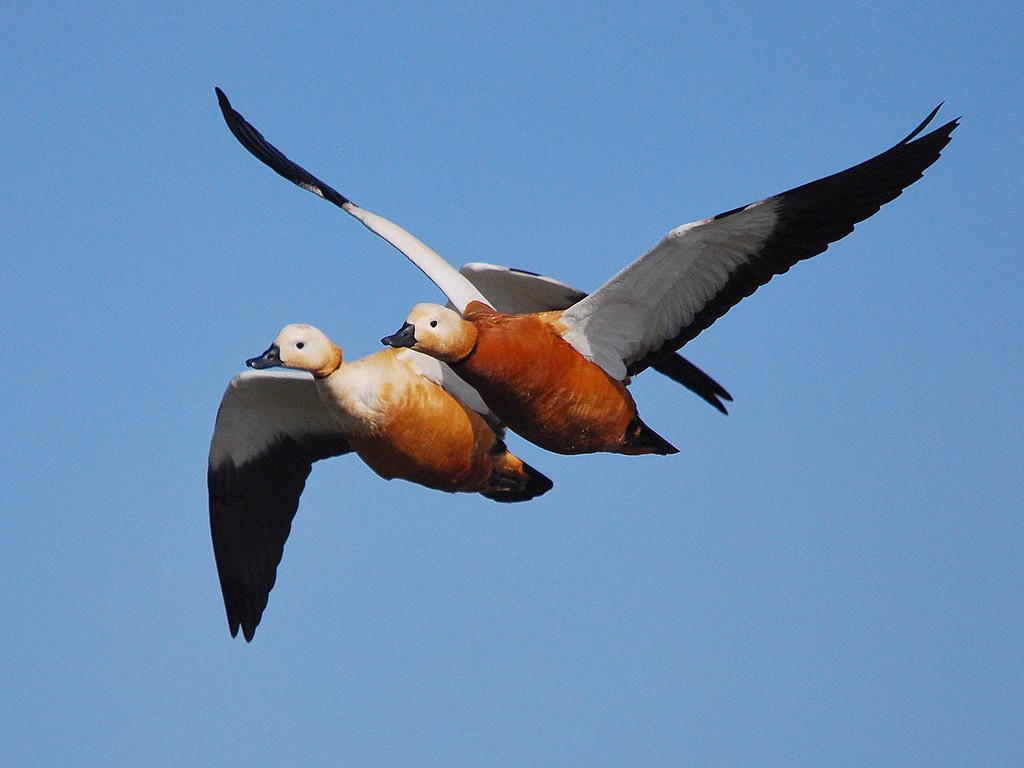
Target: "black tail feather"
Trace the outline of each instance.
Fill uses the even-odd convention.
[[[649,427],[637,415],[627,428],[625,441],[620,452],[626,454],[643,454],[652,453],[662,455],[671,455],[680,451]]]
[[[496,472],[492,476],[492,485],[497,486],[505,485],[511,482],[514,487],[495,491],[480,493],[485,497],[495,501],[508,503],[526,501],[544,494],[553,487],[553,481],[523,461],[522,467],[527,479],[525,486],[521,486],[517,480],[501,476]]]

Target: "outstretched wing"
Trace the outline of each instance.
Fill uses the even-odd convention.
[[[490,301],[492,307],[502,313],[515,314],[567,309],[585,298],[587,294],[552,278],[517,269],[477,262],[465,264],[460,270]],[[732,397],[725,389],[698,367],[678,354],[670,354],[651,365],[654,369],[690,390],[723,413],[728,413],[722,400],[731,401]]]
[[[472,300],[488,303],[487,298],[476,289],[473,284],[424,243],[394,223],[355,205],[344,196],[290,160],[272,145],[232,107],[224,93],[216,87],[220,107],[228,127],[243,146],[258,159],[280,175],[299,186],[340,207],[397,249],[426,274],[446,295],[461,313]]]
[[[314,461],[350,452],[350,447],[317,395],[313,378],[306,373],[247,371],[236,376],[227,387],[220,406],[211,443],[208,468],[209,511],[212,542],[231,635],[236,636],[240,625],[247,641],[251,641],[266,606],[304,485]]]
[[[601,288],[563,313],[562,320],[571,327],[563,338],[616,379],[638,373],[691,340],[742,299],[797,262],[823,252],[833,242],[852,232],[855,224],[869,217],[922,176],[924,170],[937,160],[959,121],[954,120],[924,136],[916,138],[938,111],[938,106],[919,127],[893,148],[857,166],[741,208],[674,229],[647,254],[618,273]]]

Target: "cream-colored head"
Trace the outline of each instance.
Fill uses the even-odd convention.
[[[473,324],[463,319],[457,312],[437,304],[423,303],[415,306],[408,316],[406,322],[398,332],[381,340],[384,344],[396,347],[407,347],[449,363],[459,362],[471,354],[477,342],[477,329]]]
[[[296,370],[306,371],[317,376],[327,376],[336,371],[342,362],[342,350],[331,342],[323,332],[313,326],[301,324],[291,324],[282,329],[274,343],[260,356],[247,361],[248,366],[257,369],[261,369],[278,366]]]

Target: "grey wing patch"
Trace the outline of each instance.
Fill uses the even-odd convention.
[[[507,314],[524,314],[554,310],[566,309],[586,297],[585,293],[555,279],[518,269],[479,262],[464,264],[460,271],[487,298],[491,307],[499,312]]]

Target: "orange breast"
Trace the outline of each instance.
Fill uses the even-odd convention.
[[[636,405],[625,386],[588,361],[559,336],[551,324],[558,317],[550,312],[537,315],[509,315],[481,312],[466,315],[478,330],[477,348],[473,356],[452,367],[469,383],[476,388],[495,414],[512,429],[535,444],[554,452],[570,454],[615,450],[623,444],[627,427],[637,415]]]
[[[390,400],[382,405],[379,417],[375,419],[369,434],[350,438],[353,448],[368,466],[385,479],[401,478],[440,490],[452,492],[478,489],[485,486],[492,469],[489,451],[495,441],[494,434],[480,416],[451,397],[436,385],[415,375],[403,386],[393,388]]]

